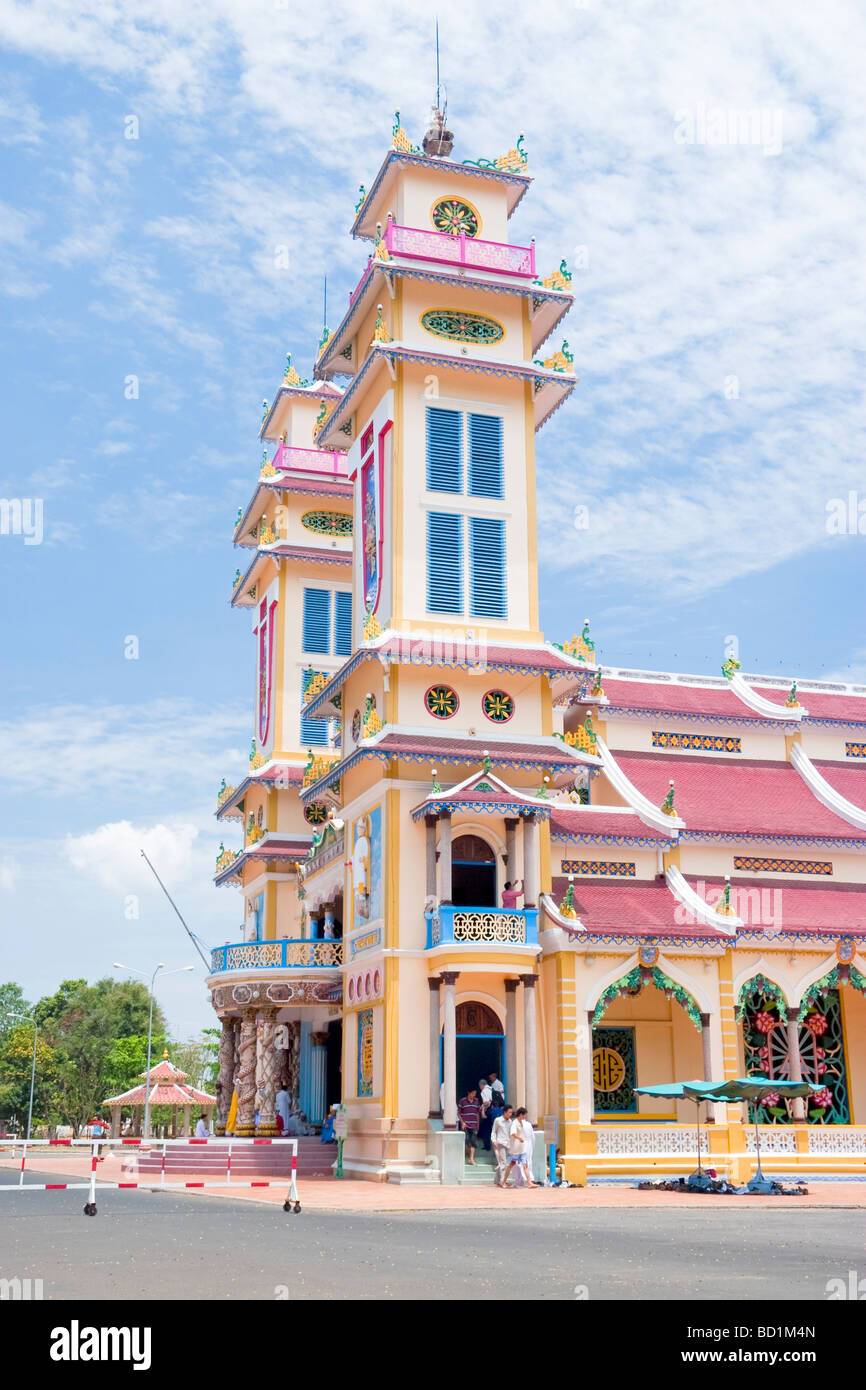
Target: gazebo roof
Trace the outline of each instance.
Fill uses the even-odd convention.
[[[173,1065],[168,1059],[167,1049],[164,1049],[162,1061],[150,1068],[150,1105],[193,1106],[216,1106],[216,1098],[187,1084],[190,1076]],[[103,1101],[104,1105],[144,1106],[147,1098],[147,1072],[139,1073],[142,1083],[121,1094]]]

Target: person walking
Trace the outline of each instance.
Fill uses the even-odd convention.
[[[475,1152],[478,1140],[478,1132],[481,1114],[481,1105],[476,1088],[471,1088],[466,1095],[458,1103],[457,1110],[459,1123],[464,1132],[466,1149],[468,1153],[468,1161],[470,1165],[475,1166]]]
[[[486,1079],[480,1078],[478,1085],[478,1091],[481,1103],[481,1117],[479,1127],[479,1138],[487,1152],[491,1150],[491,1131],[494,1117],[490,1115],[490,1107],[493,1101],[493,1092]]]
[[[514,1186],[539,1187],[532,1177],[531,1166],[534,1141],[534,1130],[527,1117],[527,1110],[522,1107],[516,1111],[509,1128],[509,1161],[502,1186],[508,1186],[508,1179],[513,1168],[515,1172]]]
[[[495,1184],[503,1187],[509,1156],[509,1138],[513,1112],[511,1106],[505,1105],[500,1114],[494,1119],[492,1129],[492,1142],[496,1165]]]

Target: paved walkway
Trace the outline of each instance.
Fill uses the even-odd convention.
[[[514,1209],[523,1212],[538,1208],[648,1208],[675,1207],[702,1208],[785,1207],[866,1209],[866,1183],[855,1181],[823,1181],[812,1184],[806,1197],[756,1196],[721,1196],[655,1191],[644,1192],[622,1182],[607,1184],[598,1181],[584,1188],[549,1188],[505,1190],[483,1186],[406,1185],[325,1178],[299,1178],[298,1187],[302,1208],[309,1210],[375,1212]],[[27,1173],[49,1173],[58,1181],[89,1178],[90,1158],[86,1152],[63,1149],[28,1159]],[[283,1203],[286,1195],[287,1183],[282,1177],[271,1188],[208,1187],[189,1190],[167,1189],[178,1195],[221,1197],[263,1204]],[[134,1180],[134,1174],[121,1174],[119,1160],[113,1154],[99,1165],[98,1178],[104,1181]],[[17,1172],[20,1160],[0,1157],[0,1168]],[[183,1181],[180,1173],[173,1180]]]

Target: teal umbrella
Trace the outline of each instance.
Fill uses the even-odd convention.
[[[712,1100],[738,1102],[744,1101],[754,1103],[757,1168],[756,1174],[747,1186],[747,1190],[766,1193],[772,1190],[772,1183],[765,1179],[761,1169],[758,1121],[758,1105],[768,1095],[776,1093],[782,1098],[791,1099],[807,1096],[811,1093],[822,1089],[820,1085],[807,1081],[796,1082],[788,1080],[772,1079],[758,1075],[716,1083],[705,1083],[705,1097]]]
[[[696,1103],[696,1115],[698,1158],[697,1176],[693,1185],[702,1187],[708,1184],[702,1173],[700,1143],[701,1138],[700,1117],[700,1105],[702,1100],[711,1098],[706,1093],[713,1083],[699,1080],[685,1082],[665,1083],[650,1086],[634,1087],[635,1093],[672,1099],[690,1099]],[[687,1181],[692,1182],[691,1178]]]

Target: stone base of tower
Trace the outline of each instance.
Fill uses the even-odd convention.
[[[433,1175],[428,1158],[427,1119],[398,1119],[350,1110],[349,1131],[343,1146],[343,1171],[345,1177],[375,1181],[429,1180],[427,1175]]]

